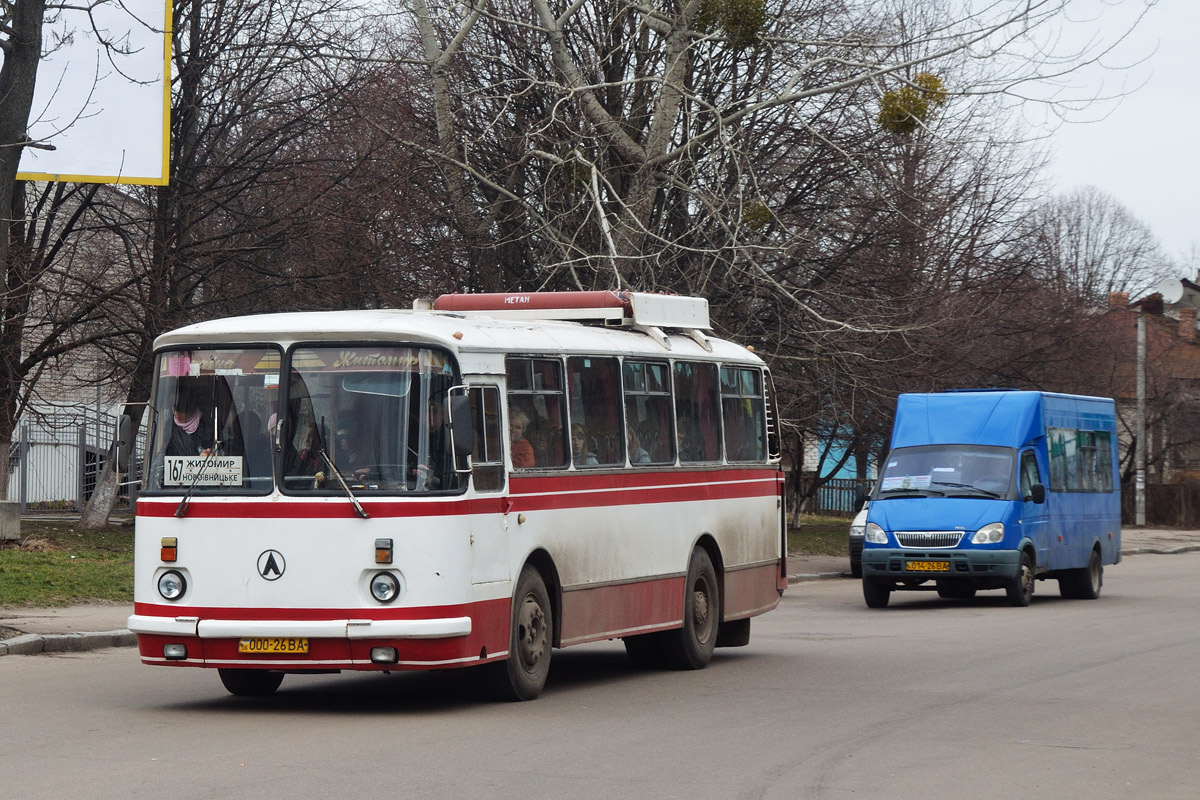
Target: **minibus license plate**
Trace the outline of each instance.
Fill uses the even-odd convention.
[[[302,653],[308,653],[308,639],[292,637],[285,638],[275,637],[240,638],[238,649],[239,653],[285,654]]]
[[[950,569],[949,561],[907,561],[905,570],[913,572],[948,572]]]

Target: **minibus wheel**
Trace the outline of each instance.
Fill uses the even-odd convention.
[[[258,697],[271,695],[279,687],[284,677],[283,673],[264,670],[222,668],[217,670],[221,681],[227,690],[235,696]]]
[[[1027,607],[1031,602],[1034,591],[1035,576],[1032,559],[1027,551],[1021,551],[1018,573],[1015,578],[1007,586],[1006,591],[1010,606]]]
[[[509,655],[504,661],[494,665],[493,678],[498,695],[503,699],[523,701],[536,698],[544,687],[549,671],[552,647],[553,611],[544,580],[536,568],[527,564],[521,571],[512,604]]]
[[[886,608],[889,602],[891,591],[889,587],[877,581],[865,577],[862,582],[863,594],[866,604],[871,608]]]
[[[721,611],[720,593],[716,572],[709,555],[703,548],[698,547],[693,551],[690,561],[685,590],[682,628],[662,633],[663,655],[668,666],[677,669],[700,669],[705,667],[711,659],[718,636]]]
[[[1096,548],[1091,551],[1087,567],[1069,570],[1059,580],[1060,595],[1064,598],[1071,599],[1097,599],[1101,593],[1103,577],[1103,569],[1100,553]]]

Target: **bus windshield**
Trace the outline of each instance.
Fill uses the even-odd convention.
[[[268,493],[277,485],[288,494],[355,494],[458,491],[465,485],[455,470],[447,421],[448,390],[457,382],[454,363],[446,352],[428,348],[350,344],[333,346],[299,346],[284,357],[278,348],[258,347],[171,351],[159,354],[146,490],[185,494]]]
[[[976,445],[924,445],[894,449],[889,455],[882,470],[875,499],[883,499],[903,495],[964,496],[977,496],[1010,499],[1014,496],[1015,452],[1012,448]]]
[[[343,492],[342,482],[355,493],[426,492],[456,491],[463,488],[452,457],[447,414],[448,391],[456,382],[454,363],[446,352],[427,348],[351,345],[326,347],[300,347],[292,352],[287,380],[287,399],[280,440],[283,490],[288,493]]]
[[[151,491],[184,492],[269,492],[272,486],[271,450],[267,423],[275,408],[280,382],[281,351],[276,348],[247,348],[179,350],[160,353],[157,362],[146,489]]]

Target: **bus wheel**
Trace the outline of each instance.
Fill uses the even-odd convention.
[[[1035,574],[1032,560],[1027,551],[1022,551],[1021,554],[1018,574],[1006,588],[1007,597],[1010,605],[1018,607],[1025,607],[1030,604],[1034,591]]]
[[[869,579],[864,579],[862,583],[864,599],[869,608],[886,608],[889,602],[891,591],[888,587],[876,581]]]
[[[546,682],[550,666],[552,646],[553,612],[544,580],[534,567],[526,565],[520,574],[512,606],[510,645],[508,659],[495,665],[495,682],[498,693],[504,700],[533,700],[540,694]]]
[[[721,609],[719,590],[716,572],[708,553],[702,548],[697,547],[693,552],[689,566],[684,598],[683,623],[682,628],[663,633],[662,645],[663,655],[668,666],[677,669],[703,669],[711,659],[718,637]]]
[[[235,696],[256,697],[267,696],[273,693],[280,685],[284,677],[283,673],[263,670],[222,668],[217,670],[221,681],[227,690]]]
[[[1064,576],[1059,578],[1060,593],[1063,598],[1072,599],[1097,599],[1101,592],[1103,577],[1103,570],[1099,550],[1092,549],[1087,567],[1070,570]]]

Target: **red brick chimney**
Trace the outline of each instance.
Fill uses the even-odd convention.
[[[1178,334],[1180,338],[1189,341],[1195,341],[1196,337],[1196,325],[1197,309],[1187,306],[1179,308],[1179,325]]]
[[[1109,309],[1124,308],[1129,305],[1129,296],[1127,292],[1111,292],[1109,299]]]

